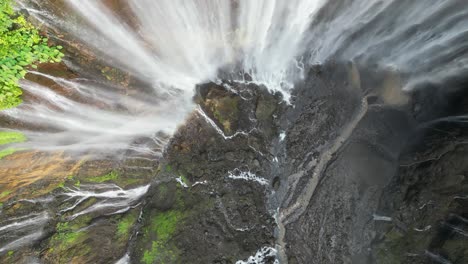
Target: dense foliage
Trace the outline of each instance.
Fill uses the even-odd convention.
[[[0,0],[0,110],[16,106],[22,102],[20,96],[22,93],[18,85],[18,81],[24,77],[27,72],[28,67],[37,68],[36,63],[53,62],[59,62],[64,54],[60,52],[61,46],[51,47],[48,44],[48,39],[41,36],[38,30],[21,15],[14,12],[11,4],[11,0]]]

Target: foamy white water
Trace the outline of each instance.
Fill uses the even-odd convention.
[[[138,187],[133,189],[125,190],[114,184],[103,184],[99,185],[83,185],[78,188],[73,189],[71,188],[65,188],[66,192],[61,195],[68,197],[66,200],[75,201],[72,205],[62,210],[61,212],[66,212],[74,210],[79,205],[88,199],[95,198],[99,200],[98,202],[87,208],[72,215],[70,218],[73,219],[79,216],[95,212],[99,212],[101,213],[106,212],[107,215],[118,214],[126,212],[138,203],[141,197],[147,193],[149,185]]]
[[[78,102],[61,95],[47,87],[25,80],[21,85],[23,89],[38,98],[41,102],[24,103],[20,107],[3,111],[2,114],[26,124],[39,125],[49,130],[43,131],[26,130],[22,131],[29,140],[25,143],[15,145],[21,148],[30,148],[44,150],[67,150],[80,151],[93,150],[103,152],[110,152],[127,148],[136,138],[145,137],[152,138],[152,149],[162,149],[166,142],[155,134],[160,131],[169,135],[174,132],[177,127],[191,110],[192,101],[181,98],[171,98],[164,101],[145,100],[128,97],[119,94],[101,91],[96,87],[90,87],[85,84],[74,83],[68,87],[77,90],[83,98],[83,102]],[[85,103],[92,101],[108,104],[108,109]],[[151,152],[151,149],[141,149],[142,152]],[[114,110],[116,106],[124,109]]]
[[[24,130],[30,141],[17,146],[45,150],[55,150],[112,152],[129,147],[136,138],[150,137],[163,146],[166,142],[155,134],[162,132],[170,136],[194,108],[191,101],[195,86],[200,83],[217,80],[220,70],[235,81],[249,81],[265,85],[272,90],[284,91],[286,99],[295,80],[303,75],[303,66],[300,56],[304,49],[304,35],[315,13],[323,1],[294,0],[287,3],[283,1],[229,1],[207,0],[197,1],[169,0],[153,1],[149,0],[129,1],[127,7],[133,15],[131,19],[120,17],[101,1],[91,0],[65,0],[66,4],[76,12],[64,16],[54,14],[51,1],[19,1],[21,8],[25,8],[42,23],[71,34],[84,43],[111,65],[150,85],[154,89],[152,94],[135,97],[124,96],[116,90],[110,90],[99,85],[63,79],[37,72],[32,73],[47,78],[87,99],[88,103],[67,98],[48,88],[32,82],[23,82],[21,87],[41,100],[2,112],[8,117],[31,126],[39,125],[48,129],[41,132]],[[112,106],[124,107],[122,111],[114,111]],[[245,80],[244,73],[248,73],[251,79]],[[83,21],[79,22],[73,16],[80,16]],[[137,151],[150,151],[147,147]],[[102,104],[112,107],[103,109]],[[132,26],[124,21],[133,21]]]
[[[47,8],[54,5],[51,1],[19,0],[17,1],[42,23],[72,35],[76,40],[64,39],[68,42],[79,40],[103,60],[151,86],[154,92],[138,97],[127,97],[114,90],[105,89],[98,84],[92,85],[50,77],[60,85],[76,91],[83,96],[107,105],[124,104],[124,111],[116,111],[74,101],[59,95],[45,87],[25,82],[24,89],[42,98],[42,102],[7,111],[3,113],[21,122],[37,124],[54,129],[54,133],[41,133],[26,131],[31,140],[27,147],[45,149],[92,150],[109,151],[128,148],[136,138],[150,137],[164,145],[163,138],[154,135],[159,131],[170,135],[194,108],[191,100],[196,84],[218,80],[219,76],[236,81],[263,84],[272,90],[282,91],[287,101],[295,82],[303,77],[308,66],[332,60],[353,61],[362,68],[395,72],[399,73],[405,90],[409,91],[428,84],[438,84],[468,74],[468,48],[465,40],[468,35],[468,11],[466,0],[401,1],[355,0],[294,0],[290,1],[270,0],[249,1],[209,0],[190,1],[182,0],[131,0],[121,7],[127,15],[122,18],[100,0],[64,0],[72,12],[58,15],[62,10]]]
[[[23,246],[28,245],[35,242],[44,236],[43,228],[44,229],[51,217],[48,213],[44,212],[40,213],[27,215],[14,219],[10,219],[10,222],[0,224],[0,234],[3,238],[0,244],[0,253],[3,253],[7,251],[14,250]]]

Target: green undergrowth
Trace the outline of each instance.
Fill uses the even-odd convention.
[[[40,35],[39,30],[26,20],[24,16],[17,13],[12,9],[12,0],[0,0],[0,97],[0,110],[14,107],[20,104],[22,91],[19,87],[18,81],[26,75],[28,68],[37,68],[37,64],[49,62],[52,63],[60,62],[64,54],[60,52],[61,46],[48,46],[48,39]]]
[[[231,98],[232,97],[226,97],[218,100],[212,107],[213,115],[217,119],[219,123],[223,125],[225,132],[230,133],[232,132],[233,128],[232,126],[234,122],[236,122],[238,118],[238,110],[239,98],[235,97]]]
[[[146,231],[148,233],[144,234],[149,236],[148,231],[156,235],[156,239],[151,242],[151,248],[145,251],[142,260],[142,262],[146,264],[159,263],[163,264],[166,263],[174,263],[177,258],[179,253],[176,247],[172,246],[169,242],[176,230],[178,226],[183,219],[185,215],[182,211],[174,210],[169,210],[169,211],[157,213],[155,217],[152,220],[151,224]]]
[[[4,190],[1,194],[0,192],[0,199],[2,199],[10,195],[11,193],[11,191],[9,190],[5,191]]]
[[[156,263],[161,264],[176,263],[180,255],[180,251],[174,243],[173,239],[177,232],[182,227],[189,216],[189,210],[185,202],[187,193],[179,186],[174,183],[161,184],[157,188],[157,194],[154,198],[158,204],[170,202],[163,207],[157,210],[153,210],[145,214],[144,219],[147,219],[142,229],[143,233],[142,241],[146,248],[142,251],[141,263],[150,264]]]
[[[21,149],[9,148],[5,148],[7,149],[0,150],[0,159],[4,158],[5,157],[15,153],[16,152],[20,150]]]
[[[26,138],[22,133],[16,132],[4,131],[0,131],[0,145],[3,145],[13,143],[23,142],[27,139]]]
[[[56,256],[52,259],[57,259],[61,263],[67,263],[75,256],[84,256],[90,252],[91,252],[91,248],[85,243],[84,243],[89,236],[87,232],[82,229],[87,226],[88,226],[91,219],[89,216],[81,216],[69,222],[61,222],[57,223],[56,228],[55,234],[51,238],[49,244],[49,248],[47,254],[50,256]]]
[[[129,213],[122,217],[119,221],[117,227],[117,236],[120,241],[127,241],[129,238],[132,230],[138,218],[137,214],[134,211],[133,213]]]
[[[18,132],[4,131],[0,131],[0,146],[3,145],[14,143],[18,143],[26,141],[26,137],[22,133]],[[4,157],[12,154],[21,149],[13,148],[6,148],[1,150],[0,151],[0,159],[4,158]]]
[[[116,181],[119,177],[119,173],[115,171],[113,171],[105,175],[94,177],[87,178],[86,180],[90,182],[97,183],[101,183],[111,181]]]
[[[183,187],[174,181],[167,182],[158,184],[151,199],[151,206],[144,210],[142,226],[140,230],[142,235],[137,237],[137,254],[141,262],[145,264],[154,264],[187,263],[183,251],[184,246],[180,239],[180,234],[190,229],[192,222],[196,220],[214,207],[214,200]],[[181,173],[186,171],[171,164],[161,164],[161,173],[174,175],[180,177],[184,183],[190,186],[189,180]]]

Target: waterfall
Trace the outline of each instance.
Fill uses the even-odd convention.
[[[23,82],[21,87],[42,100],[26,103],[19,108],[4,111],[2,115],[22,123],[40,125],[49,129],[38,131],[23,130],[31,140],[20,147],[56,150],[60,149],[86,151],[95,150],[106,152],[128,148],[137,138],[148,137],[163,145],[165,140],[157,132],[170,136],[195,108],[192,100],[195,85],[228,76],[234,81],[262,84],[274,91],[281,91],[287,101],[296,81],[304,77],[305,71],[310,65],[325,63],[330,60],[352,61],[361,67],[376,70],[388,70],[398,73],[404,91],[410,91],[428,84],[438,84],[453,80],[467,73],[468,45],[464,40],[468,33],[468,13],[463,0],[400,1],[354,0],[327,1],[323,0],[296,0],[290,1],[270,0],[256,1],[244,0],[232,1],[204,0],[196,1],[174,0],[133,0],[115,7],[101,1],[91,0],[65,0],[65,6],[54,8],[56,1],[18,0],[19,6],[28,10],[30,14],[49,27],[71,36],[61,39],[67,43],[81,42],[107,64],[119,69],[149,86],[152,91],[136,95],[124,95],[116,89],[108,89],[97,83],[92,84],[48,76],[65,89],[71,89],[87,100],[78,102],[58,94],[53,90],[35,83]],[[120,111],[114,110],[118,104]]]
[[[64,79],[37,72],[31,73],[51,80],[63,88],[78,94],[81,100],[68,98],[41,84],[25,81],[21,85],[24,90],[40,100],[25,103],[18,108],[4,111],[2,115],[19,123],[45,128],[39,132],[29,129],[22,130],[30,140],[17,147],[47,150],[90,151],[107,153],[128,148],[138,138],[149,137],[162,144],[165,140],[157,134],[171,135],[194,108],[192,101],[195,86],[201,83],[218,80],[220,71],[227,73],[233,80],[242,82],[249,81],[264,85],[273,91],[282,91],[287,99],[295,81],[303,75],[304,65],[301,56],[305,48],[304,36],[316,11],[320,6],[321,1],[294,0],[287,3],[283,1],[224,1],[210,0],[196,1],[170,0],[154,1],[148,0],[130,1],[122,6],[130,15],[123,18],[102,1],[88,0],[68,0],[64,2],[71,13],[55,8],[51,1],[18,1],[21,8],[28,10],[30,14],[49,27],[69,35],[74,39],[61,39],[67,43],[82,42],[107,64],[120,69],[151,88],[151,92],[134,96],[123,95],[116,89],[109,89],[101,84]],[[250,79],[246,81],[244,73],[249,75]]]

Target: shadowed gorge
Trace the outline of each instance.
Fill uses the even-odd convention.
[[[5,70],[0,75],[0,153],[0,263],[171,263],[264,264],[468,263],[467,153],[468,73],[468,4],[463,0],[410,1],[406,0],[257,0],[0,0],[0,68]]]

